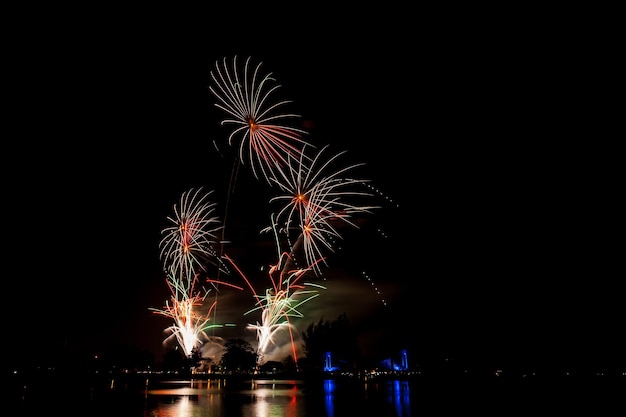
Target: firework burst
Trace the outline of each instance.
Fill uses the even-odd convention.
[[[277,215],[277,222],[283,226],[283,230],[289,239],[292,254],[295,258],[297,250],[302,250],[306,264],[312,265],[317,276],[321,273],[321,264],[327,265],[324,253],[333,250],[335,240],[342,237],[336,226],[347,224],[357,228],[358,226],[352,219],[356,213],[371,213],[377,206],[364,205],[357,202],[361,197],[373,196],[369,191],[358,191],[353,187],[363,185],[367,180],[345,177],[354,169],[364,164],[360,163],[334,168],[345,151],[327,157],[325,153],[329,147],[325,146],[318,151],[309,165],[302,156],[299,161],[292,160],[289,168],[276,183],[284,194],[271,198],[270,203],[278,202],[283,204]]]
[[[174,205],[174,217],[167,217],[172,225],[161,230],[163,237],[160,242],[160,257],[167,274],[180,282],[185,282],[189,285],[182,288],[186,294],[192,281],[197,274],[206,270],[208,265],[222,265],[214,247],[217,243],[217,233],[221,228],[221,224],[218,218],[214,216],[215,204],[207,200],[212,192],[204,193],[200,187],[196,190],[192,189],[182,194],[178,205]]]
[[[280,109],[291,101],[281,101],[273,103],[269,100],[279,87],[271,73],[262,76],[260,63],[251,69],[251,58],[247,57],[242,74],[237,64],[237,55],[232,59],[232,67],[229,68],[225,57],[221,66],[218,61],[210,75],[213,82],[209,89],[218,100],[215,106],[227,113],[230,117],[223,120],[222,125],[231,124],[235,126],[228,138],[228,143],[232,146],[234,141],[239,140],[239,158],[244,164],[249,163],[256,178],[263,176],[268,183],[274,178],[281,175],[281,171],[287,167],[289,156],[300,157],[302,147],[308,143],[302,138],[306,132],[301,129],[281,124],[284,120],[300,117],[292,113],[278,113]]]

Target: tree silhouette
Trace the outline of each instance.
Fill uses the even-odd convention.
[[[327,352],[331,353],[333,360],[340,368],[349,369],[356,367],[359,362],[361,357],[356,338],[356,333],[349,320],[345,312],[332,321],[321,319],[317,324],[311,323],[303,334],[303,346],[307,361],[308,366],[313,370],[319,370],[323,369],[325,357]]]
[[[250,343],[240,338],[233,338],[226,341],[224,345],[224,352],[220,364],[226,372],[235,373],[237,374],[250,372],[254,370],[257,362],[257,355],[254,349]]]
[[[169,349],[165,352],[161,366],[163,370],[170,371],[181,371],[185,369],[186,363],[186,359],[180,352],[179,348],[172,348],[174,349]]]

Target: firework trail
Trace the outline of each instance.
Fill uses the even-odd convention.
[[[306,131],[293,127],[277,124],[286,119],[299,117],[299,115],[290,113],[278,113],[279,109],[291,101],[280,101],[270,105],[270,97],[279,88],[271,74],[261,75],[261,62],[251,69],[251,58],[247,57],[242,74],[237,64],[237,55],[232,59],[232,68],[229,68],[225,57],[221,65],[217,62],[210,76],[214,83],[208,88],[218,101],[215,106],[228,114],[230,118],[224,119],[221,124],[234,124],[235,128],[228,137],[228,142],[231,147],[238,136],[239,143],[239,159],[244,164],[249,163],[253,173],[257,179],[261,176],[268,182],[281,175],[281,171],[287,167],[289,157],[301,157],[301,147],[309,143],[302,138]]]
[[[292,256],[295,261],[296,252],[302,250],[307,265],[312,265],[316,275],[321,275],[321,264],[328,266],[323,252],[333,252],[333,241],[342,237],[336,228],[344,224],[359,228],[352,218],[355,213],[371,213],[377,206],[358,204],[356,200],[362,197],[372,197],[372,193],[365,191],[356,191],[352,186],[365,184],[367,180],[345,177],[350,171],[364,164],[360,163],[335,168],[337,161],[346,151],[327,157],[325,153],[329,146],[325,146],[317,152],[309,166],[302,156],[298,162],[290,158],[289,169],[275,182],[284,194],[272,198],[269,203],[278,202],[283,204],[277,215],[277,220],[283,227],[283,232],[287,235]],[[270,231],[269,227],[263,231]]]

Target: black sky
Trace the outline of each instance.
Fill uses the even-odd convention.
[[[347,150],[349,157],[365,163],[364,173],[383,195],[392,199],[358,237],[350,234],[336,260],[349,270],[356,297],[369,293],[372,315],[365,317],[348,292],[329,295],[328,320],[343,310],[380,336],[365,343],[364,350],[382,356],[408,345],[417,357],[453,355],[541,362],[624,363],[621,332],[624,312],[621,287],[620,240],[616,151],[607,139],[609,110],[594,103],[593,84],[576,49],[585,45],[585,36],[564,26],[552,26],[544,19],[522,19],[507,11],[492,20],[477,11],[465,18],[461,11],[413,17],[400,10],[368,10],[362,16],[294,13],[294,19],[272,22],[231,14],[225,26],[216,12],[205,20],[152,10],[150,14],[87,16],[81,21],[52,25],[44,19],[27,20],[24,30],[16,32],[10,53],[6,118],[4,175],[8,249],[4,251],[7,313],[7,341],[15,348],[42,351],[60,343],[102,350],[115,343],[136,345],[159,355],[165,322],[147,310],[161,305],[170,296],[160,269],[158,250],[161,229],[181,193],[194,186],[213,190],[220,206],[230,177],[232,153],[208,88],[214,63],[224,57],[252,57],[279,80],[282,93],[309,124],[314,140]],[[268,214],[242,197],[246,185],[255,190],[255,180],[244,170],[232,205],[233,229],[252,240]],[[358,273],[368,270],[382,291],[379,296]],[[381,240],[378,227],[389,237]]]

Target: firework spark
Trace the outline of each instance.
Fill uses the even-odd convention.
[[[212,192],[204,193],[201,188],[196,190],[192,189],[183,193],[180,198],[179,205],[174,205],[174,216],[167,219],[173,224],[162,230],[163,237],[159,244],[160,248],[160,257],[165,269],[166,274],[170,275],[181,282],[188,283],[182,289],[184,293],[188,293],[189,287],[196,274],[205,271],[208,265],[222,265],[214,248],[217,243],[217,233],[221,228],[221,224],[218,218],[214,216],[215,204],[207,200]],[[178,285],[174,287],[178,290]]]
[[[357,213],[371,213],[377,206],[357,204],[355,198],[372,196],[371,192],[354,190],[352,186],[365,184],[367,180],[345,177],[350,171],[364,164],[361,163],[343,166],[335,170],[336,161],[346,152],[344,151],[326,158],[327,145],[318,151],[309,166],[303,157],[299,161],[291,160],[290,168],[276,183],[284,194],[272,198],[269,203],[280,202],[284,204],[277,215],[277,222],[284,226],[283,230],[294,244],[290,244],[293,257],[301,246],[307,264],[312,265],[317,276],[321,273],[321,264],[327,265],[324,251],[333,251],[333,241],[342,237],[334,225],[347,224],[359,228],[352,220],[352,216]]]
[[[210,72],[213,84],[208,88],[219,101],[214,105],[232,117],[223,120],[222,124],[234,124],[235,128],[228,138],[228,143],[232,146],[235,137],[239,136],[239,158],[244,163],[249,162],[256,179],[262,175],[269,184],[272,178],[276,178],[287,165],[289,156],[301,156],[301,147],[309,143],[302,138],[306,131],[298,128],[277,124],[286,119],[300,117],[292,113],[278,113],[278,109],[291,101],[280,101],[270,105],[270,97],[280,87],[270,73],[266,75],[261,74],[261,62],[251,71],[251,58],[248,57],[243,68],[243,76],[237,65],[237,55],[232,59],[232,69],[228,65],[225,57],[221,65],[216,61],[215,70]]]

